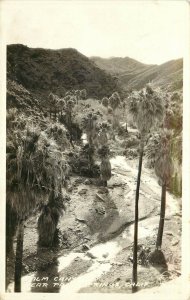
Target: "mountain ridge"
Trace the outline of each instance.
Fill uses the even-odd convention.
[[[182,88],[183,82],[183,58],[174,59],[159,65],[155,64],[144,64],[134,59],[128,57],[120,58],[122,57],[106,58],[106,59],[96,56],[90,57],[94,63],[100,68],[105,70],[105,71],[113,76],[118,76],[118,80],[121,85],[124,89],[140,89],[146,84],[150,82],[156,86],[160,86],[166,89],[168,85],[171,90],[179,89]]]
[[[56,93],[58,96],[63,97],[66,91],[72,89],[86,89],[88,96],[98,98],[96,97],[110,96],[115,90],[119,91],[119,87],[116,80],[109,74],[103,70],[99,68],[87,57],[74,48],[65,48],[59,50],[38,48],[30,48],[21,44],[12,44],[7,46],[7,78],[15,81],[24,86],[25,88],[34,93],[40,98],[47,96],[51,92]]]

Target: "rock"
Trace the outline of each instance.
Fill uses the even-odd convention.
[[[86,221],[85,217],[81,216],[78,216],[74,219],[77,221],[84,223],[86,223]]]
[[[82,251],[88,251],[90,249],[88,245],[87,244],[83,244],[82,247]]]
[[[117,282],[121,280],[122,279],[118,277],[118,279],[117,277],[115,281]]]
[[[69,186],[67,190],[69,191],[67,192],[72,192],[73,191],[73,187],[71,186],[70,187]]]
[[[133,262],[133,257],[131,256],[129,256],[128,259],[130,262]]]
[[[175,239],[172,241],[172,246],[176,246],[179,242],[179,240]]]
[[[104,194],[109,192],[108,188],[104,187],[101,187],[98,191],[99,194]]]
[[[181,217],[182,217],[182,214],[180,212],[176,212],[174,215],[174,216]]]
[[[75,180],[75,184],[82,184],[84,181],[84,179],[82,178],[78,178]]]
[[[62,235],[62,239],[66,241],[68,240],[68,236],[67,233],[64,232]]]
[[[165,234],[168,235],[173,236],[173,233],[169,231],[166,231]]]
[[[90,252],[87,252],[86,255],[87,256],[91,258],[92,259],[96,259],[97,257]]]
[[[103,258],[107,258],[109,254],[110,253],[106,253],[102,255]]]
[[[97,208],[95,210],[98,214],[102,215],[105,214],[105,208],[101,207]]]
[[[112,187],[121,187],[125,185],[127,183],[119,182],[114,182],[112,185]]]
[[[84,181],[85,186],[86,185],[90,185],[92,183],[91,180],[87,179]]]
[[[75,261],[79,261],[80,259],[81,258],[77,257],[73,260]]]
[[[78,193],[79,195],[83,195],[86,194],[87,190],[88,189],[81,189]]]

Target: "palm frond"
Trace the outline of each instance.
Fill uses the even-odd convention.
[[[24,218],[36,207],[37,203],[44,200],[54,185],[56,195],[58,195],[65,181],[66,176],[68,176],[69,169],[62,152],[58,148],[57,144],[52,140],[48,138],[46,132],[40,132],[38,128],[28,124],[26,128],[19,137],[15,137],[17,132],[13,131],[11,137],[12,143],[15,147],[9,148],[9,152],[13,150],[13,154],[7,157],[7,201],[11,203],[11,207],[16,211],[20,218]]]

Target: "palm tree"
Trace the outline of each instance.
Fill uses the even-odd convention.
[[[81,96],[80,90],[76,90],[74,94],[74,95],[76,98],[76,103],[77,105],[80,98],[80,94]]]
[[[162,187],[161,199],[160,218],[158,231],[156,245],[156,250],[161,250],[163,233],[164,227],[165,214],[166,206],[166,189],[168,184],[169,184],[173,171],[173,167],[170,148],[170,139],[171,137],[169,132],[165,130],[162,135],[161,140],[159,146],[159,151],[157,154],[155,162],[155,172],[158,177],[159,177]]]
[[[49,107],[50,119],[52,116],[52,102],[54,98],[54,96],[52,92],[49,94],[49,101],[48,105],[49,103]]]
[[[94,144],[97,133],[96,132],[96,124],[97,118],[96,114],[92,113],[89,113],[88,115],[84,117],[82,121],[82,125],[83,129],[87,136],[88,145],[86,145],[85,150],[88,156],[89,166],[90,173],[92,171],[94,164],[94,157],[93,159],[94,153]]]
[[[17,242],[16,250],[15,265],[15,269],[14,280],[15,284],[14,289],[15,292],[21,292],[21,285],[22,269],[22,265],[23,249],[24,231],[24,221],[22,220],[21,219],[18,225]]]
[[[86,89],[82,89],[80,92],[80,97],[82,100],[86,100],[87,98],[87,93]]]
[[[65,106],[66,114],[66,124],[68,128],[68,129],[70,132],[71,134],[72,128],[71,129],[72,124],[72,115],[73,109],[75,105],[75,103],[73,97],[73,95],[66,103],[66,108]],[[72,134],[71,137],[72,139]]]
[[[109,160],[109,158],[105,157],[103,157],[101,162],[100,167],[101,178],[103,182],[103,184],[106,188],[107,186],[107,182],[111,177],[111,164]]]
[[[13,238],[17,227],[17,241],[15,265],[15,292],[21,292],[21,286],[22,260],[24,229],[24,221],[32,214],[33,214],[40,204],[44,202],[46,197],[51,189],[53,183],[56,194],[64,183],[65,180],[64,167],[65,162],[60,151],[58,150],[58,146],[47,138],[45,132],[41,132],[40,129],[28,123],[28,125],[22,131],[17,129],[20,124],[20,120],[21,116],[16,116],[9,128],[8,137],[14,146],[9,148],[9,152],[7,156],[7,228],[7,239],[11,238],[11,242],[13,242]],[[13,248],[10,244],[7,250],[7,255],[9,255],[9,250]],[[13,215],[15,222],[11,224],[10,220]]]
[[[96,135],[96,126],[97,116],[93,113],[89,113],[88,115],[83,118],[82,123],[83,129],[85,132],[87,136],[87,140],[90,146],[93,145],[94,139]]]
[[[107,145],[108,139],[107,135],[107,131],[106,128],[103,127],[103,129],[102,127],[98,134],[98,143],[103,146],[103,145]]]
[[[109,100],[107,97],[104,97],[101,102],[104,107],[108,108]]]
[[[100,157],[101,161],[100,168],[101,179],[103,183],[104,186],[107,187],[107,182],[111,177],[111,165],[109,160],[109,156],[110,152],[109,147],[107,145],[103,145],[98,149],[98,153]]]
[[[113,110],[113,129],[115,129],[118,125],[118,118],[116,116],[116,110],[119,106],[121,101],[120,98],[119,94],[116,92],[114,92],[109,99],[109,104]]]
[[[60,99],[59,102],[59,110],[61,113],[61,117],[65,108],[66,104],[64,99]]]
[[[147,87],[139,92],[133,92],[129,98],[129,112],[133,117],[134,121],[135,121],[141,137],[140,143],[139,154],[139,163],[138,170],[136,191],[135,202],[135,211],[134,234],[133,258],[132,289],[132,293],[137,291],[137,259],[138,237],[138,226],[139,212],[138,208],[139,200],[139,195],[141,175],[143,158],[144,151],[144,147],[147,137],[147,136],[151,129],[156,123],[156,121],[160,120],[162,116],[163,112],[163,107],[161,99],[158,97],[157,93],[154,92],[150,86],[145,86]]]
[[[128,128],[127,121],[128,117],[127,119],[128,115],[128,113],[126,109],[127,105],[128,97],[126,100],[125,98],[122,104],[123,112],[123,117],[125,117],[126,125],[125,126],[125,130],[127,134],[128,132]]]
[[[54,118],[56,121],[58,110],[59,112],[59,100],[60,100],[58,96],[53,94],[54,93],[50,93],[49,96],[49,103],[50,119],[52,116],[53,111],[54,113]]]
[[[54,243],[56,238],[57,227],[59,220],[62,215],[64,210],[65,210],[65,200],[67,200],[67,197],[64,198],[60,187],[59,193],[55,193],[55,190],[53,186],[49,196],[48,203],[44,205],[40,216],[38,220],[38,230],[39,238],[38,242],[39,246],[49,247],[53,246]]]

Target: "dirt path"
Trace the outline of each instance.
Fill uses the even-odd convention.
[[[22,291],[43,292],[62,292],[66,293],[73,292],[131,292],[130,284],[132,268],[131,260],[134,216],[134,202],[138,161],[128,161],[122,156],[117,156],[111,160],[112,170],[113,175],[108,184],[108,190],[98,188],[93,180],[77,178],[72,178],[71,200],[66,213],[60,223],[60,230],[62,237],[62,244],[59,249],[45,250],[37,249],[36,217],[30,220],[26,227],[24,245],[24,271],[26,275],[22,277]],[[139,244],[150,248],[154,248],[159,217],[161,189],[153,172],[143,167],[143,172],[140,195],[139,209],[140,213],[139,232]],[[180,228],[181,224],[180,213],[180,200],[167,193],[167,203],[165,229],[163,247],[170,273],[169,279],[174,278],[180,274]],[[155,286],[166,280],[160,271],[153,267],[139,266],[139,277],[143,288]],[[13,291],[13,285],[10,284],[8,291]]]

